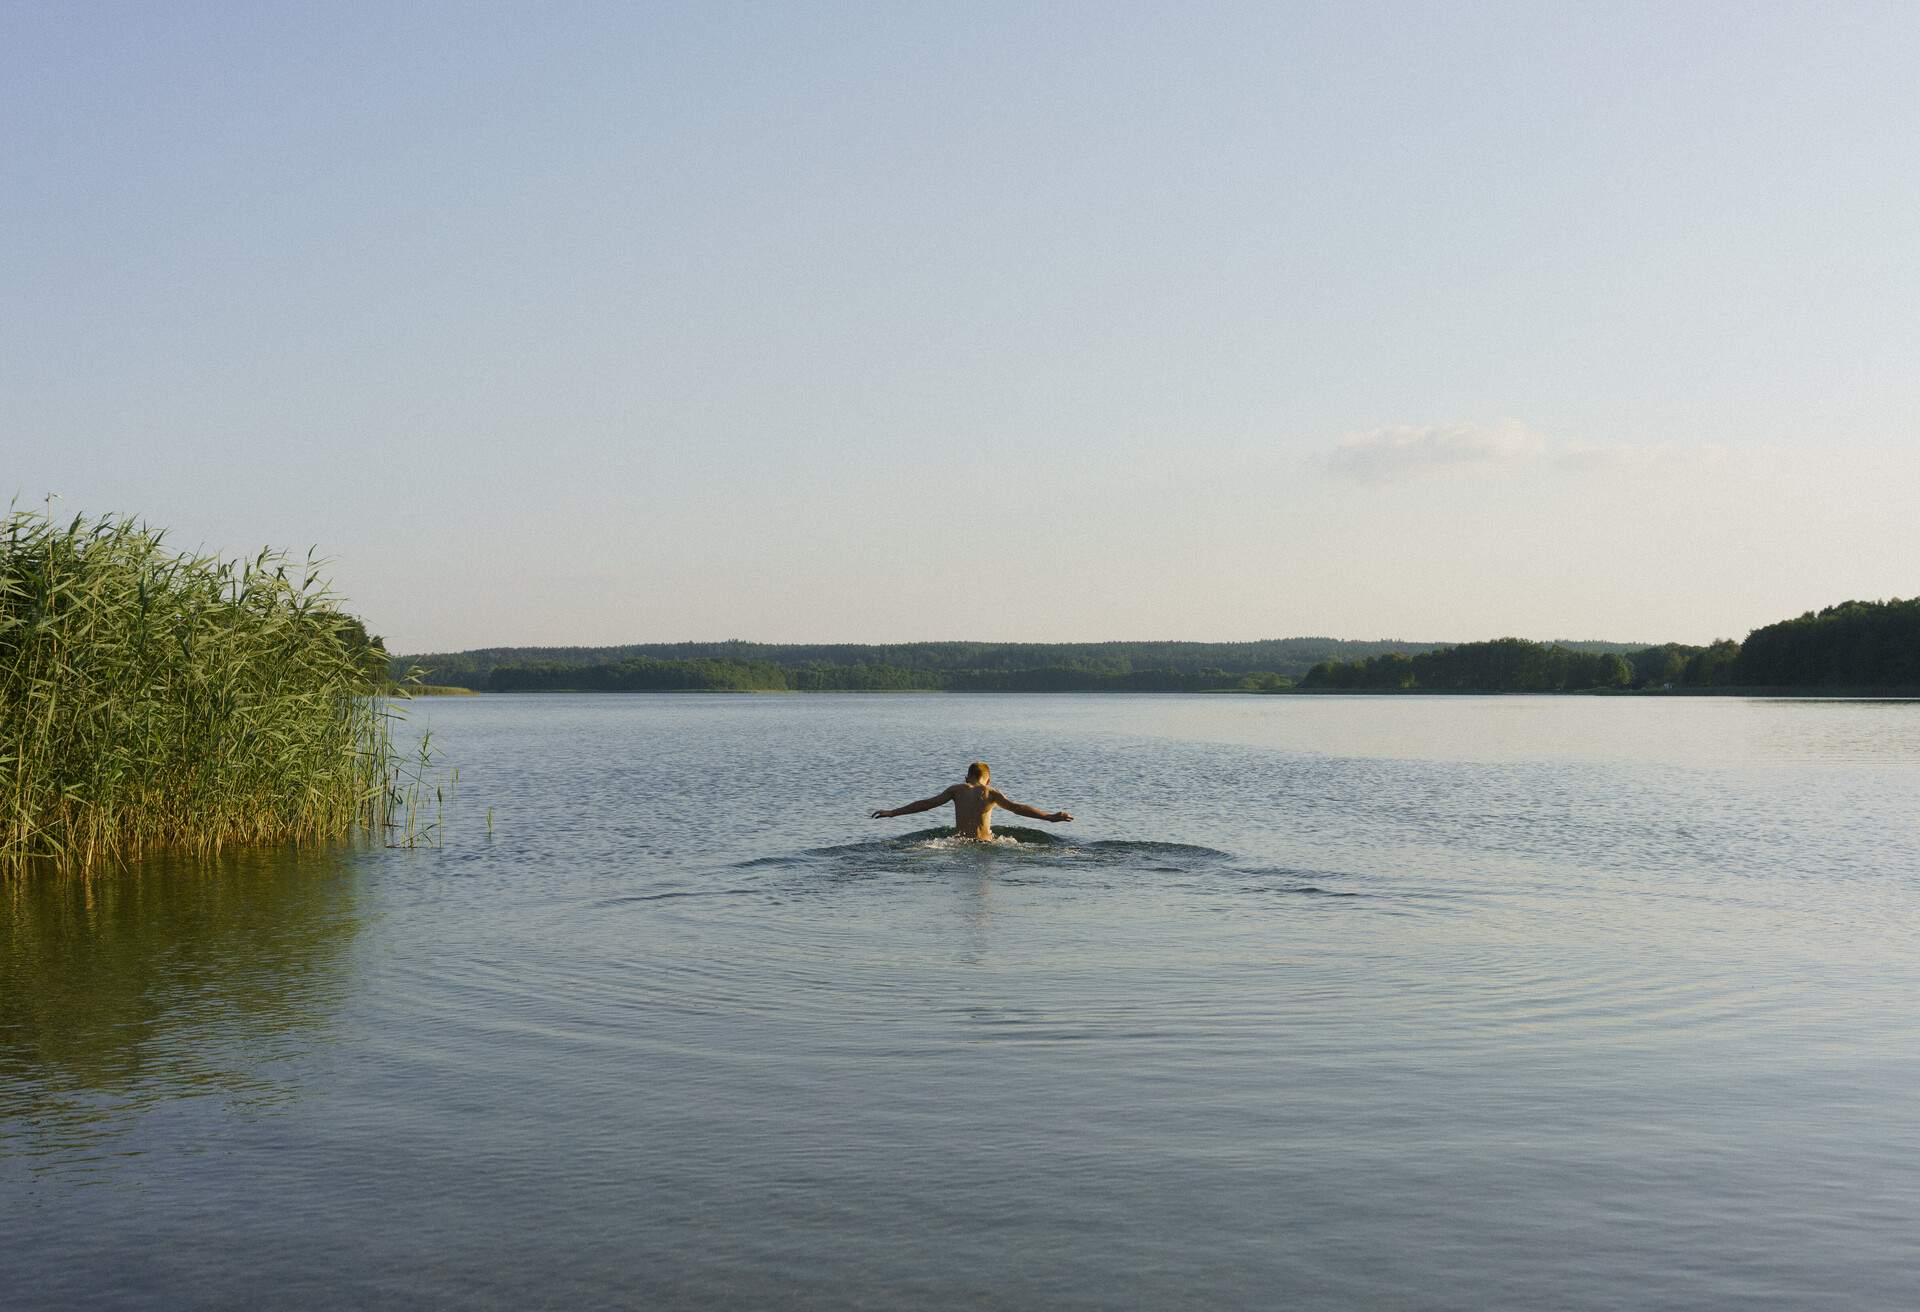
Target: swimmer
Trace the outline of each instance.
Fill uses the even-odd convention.
[[[1024,817],[1056,823],[1072,821],[1073,817],[1065,811],[1046,812],[1011,799],[989,786],[990,769],[985,762],[977,761],[969,766],[965,783],[952,785],[935,796],[888,810],[874,810],[870,818],[887,818],[927,811],[951,801],[955,809],[956,836],[979,840],[991,840],[990,812],[997,806]]]

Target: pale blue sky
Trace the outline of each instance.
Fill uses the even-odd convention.
[[[1920,594],[1920,9],[1891,5],[229,5],[0,7],[0,494],[145,515],[191,546],[319,545],[341,589],[395,649],[736,637],[793,640],[1590,636],[1703,641],[1847,597]]]

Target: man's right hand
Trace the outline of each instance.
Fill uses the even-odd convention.
[[[892,811],[888,810],[876,810],[870,813],[870,819],[891,818],[896,814]]]
[[[1069,822],[1073,820],[1072,814],[1062,811],[1053,813],[1048,819],[1052,822]]]

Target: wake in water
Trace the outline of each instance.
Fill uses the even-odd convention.
[[[901,850],[916,849],[955,851],[970,849],[999,849],[1066,848],[1074,846],[1071,842],[1044,831],[1020,827],[1004,827],[996,831],[992,839],[980,840],[964,837],[950,828],[938,827],[878,841],[885,846]],[[833,851],[838,849],[830,848],[821,851]]]
[[[1035,829],[1016,827],[999,828],[991,841],[959,837],[951,828],[939,827],[898,836],[763,857],[740,863],[736,868],[795,867],[815,866],[832,869],[905,870],[921,867],[967,869],[1013,863],[1037,867],[1127,866],[1146,871],[1185,873],[1231,868],[1232,856],[1216,849],[1186,844],[1123,840],[1076,841]]]
[[[891,837],[766,855],[714,869],[711,877],[682,879],[596,901],[595,908],[689,899],[769,899],[776,903],[840,895],[845,889],[906,889],[930,880],[981,879],[1013,885],[1046,885],[1063,892],[1151,888],[1156,892],[1234,899],[1218,903],[1220,911],[1252,909],[1243,897],[1303,895],[1313,899],[1367,899],[1365,905],[1406,910],[1406,892],[1393,879],[1359,872],[1298,868],[1244,862],[1228,852],[1199,845],[1141,840],[1076,841],[1035,829],[1003,827],[991,841],[964,839],[945,826]],[[720,869],[737,872],[728,879]]]
[[[1055,875],[1065,884],[1088,889],[1131,885],[1145,877],[1163,889],[1208,895],[1306,895],[1313,898],[1370,899],[1373,906],[1398,902],[1394,881],[1358,873],[1243,863],[1231,853],[1199,845],[1142,840],[1077,841],[1038,829],[1001,827],[990,842],[963,838],[946,826],[890,837],[765,856],[738,863],[731,868],[769,876],[783,871],[800,878],[788,887],[821,891],[832,885],[891,877],[988,876],[1011,883],[1050,882]]]
[[[1316,899],[1374,899],[1368,905],[1387,905],[1397,900],[1390,885],[1356,873],[1243,864],[1227,852],[1198,845],[1138,840],[1074,841],[1036,830],[1016,828],[1000,829],[991,842],[961,838],[947,828],[935,828],[893,837],[766,856],[736,864],[733,869],[776,878],[789,894],[823,894],[835,886],[879,880],[980,877],[1011,884],[1047,883],[1086,891],[1152,885],[1160,892],[1190,893],[1211,898],[1237,895],[1234,902],[1219,904],[1247,909],[1237,896],[1304,895]]]

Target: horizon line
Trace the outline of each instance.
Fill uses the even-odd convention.
[[[1324,634],[1300,634],[1248,639],[1156,638],[1063,639],[1008,639],[930,638],[875,641],[842,639],[784,640],[729,638],[648,639],[619,642],[494,642],[473,646],[392,653],[396,655],[447,655],[500,650],[609,650],[626,647],[709,646],[737,645],[767,647],[891,647],[945,645],[1062,647],[1127,644],[1140,645],[1247,646],[1276,642],[1388,643],[1412,646],[1442,647],[1515,638],[1545,644],[1597,643],[1632,648],[1651,648],[1671,642],[1686,646],[1707,645],[1666,640],[1647,642],[1599,638],[1532,638],[1516,633],[1504,633],[1488,638],[1447,639],[1347,638]]]

